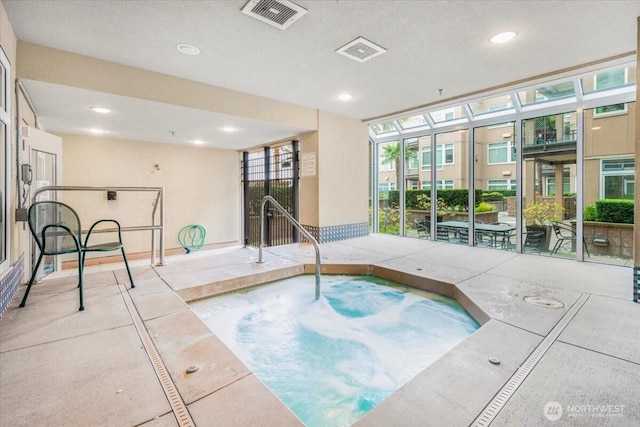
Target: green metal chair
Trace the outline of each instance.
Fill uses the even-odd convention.
[[[29,207],[28,218],[29,227],[39,249],[40,254],[34,268],[20,307],[24,307],[38,270],[44,256],[48,256],[77,253],[78,261],[80,311],[84,310],[83,291],[83,271],[86,252],[104,252],[120,250],[122,254],[132,288],[135,287],[122,242],[120,225],[116,220],[107,219],[96,221],[89,230],[83,242],[82,237],[82,230],[80,220],[76,212],[69,206],[63,203],[54,201],[43,201],[34,203]],[[118,241],[89,245],[89,239],[96,226],[105,222],[114,223],[117,227]]]

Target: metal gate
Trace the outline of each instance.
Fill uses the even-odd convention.
[[[244,215],[244,229],[245,245],[258,247],[260,243],[260,211],[262,198],[266,195],[270,195],[285,208],[285,210],[297,220],[299,219],[298,190],[299,185],[298,164],[298,158],[299,144],[297,140],[290,145],[280,146],[274,148],[266,147],[263,152],[250,153],[243,151],[242,169],[243,179]],[[265,232],[265,246],[275,246],[299,242],[299,234],[297,229],[283,216],[267,204]]]

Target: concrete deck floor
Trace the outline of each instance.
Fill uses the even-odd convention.
[[[356,424],[364,426],[445,426],[640,425],[640,344],[640,304],[632,303],[632,268],[603,265],[381,235],[320,245],[325,273],[356,274],[369,273],[455,297],[484,326],[367,414]],[[77,276],[65,270],[33,287],[26,308],[17,308],[26,287],[22,287],[0,321],[0,426],[166,426],[187,425],[210,426],[274,426],[301,425],[300,421],[215,337],[187,306],[187,301],[314,270],[314,250],[308,243],[266,249],[266,264],[256,264],[256,249],[235,248],[170,257],[166,266],[156,267],[139,265],[133,268],[136,288],[128,289],[126,271],[102,265],[85,269],[85,311],[78,312]],[[524,302],[527,295],[561,301],[563,308],[541,307]],[[519,378],[511,396],[493,402],[505,384]],[[476,420],[488,405],[495,410],[488,422]],[[145,349],[145,337],[160,357],[150,357]],[[185,372],[190,365],[200,367],[194,374]],[[157,366],[167,369],[165,377],[156,373]],[[531,366],[530,355],[539,356],[539,361]],[[501,359],[498,365],[489,362],[490,356]]]

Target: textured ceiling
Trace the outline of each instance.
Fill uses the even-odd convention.
[[[2,0],[18,39],[42,45],[305,106],[360,119],[374,118],[437,101],[439,88],[445,88],[444,97],[453,97],[542,74],[634,51],[636,47],[636,17],[640,15],[640,1],[402,1],[296,0],[308,13],[284,31],[240,13],[246,1],[46,1]],[[361,64],[338,54],[334,51],[360,35],[389,50],[384,54]],[[53,117],[46,87],[26,86],[35,92],[33,97],[44,126],[60,132],[62,117]],[[509,29],[518,31],[518,37],[507,45],[495,46],[488,43],[490,35]],[[189,43],[200,47],[201,55],[191,57],[180,54],[175,50],[178,43]],[[341,92],[353,93],[353,99],[346,103],[335,98]],[[135,132],[123,122],[122,135]],[[149,138],[130,134],[133,139]]]

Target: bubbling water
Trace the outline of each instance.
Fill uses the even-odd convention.
[[[320,300],[314,301],[314,276],[300,276],[243,292],[229,294],[193,303],[191,307],[216,335],[308,426],[346,426],[350,425],[477,329],[480,325],[454,300],[429,292],[414,290],[374,277],[323,276]]]

